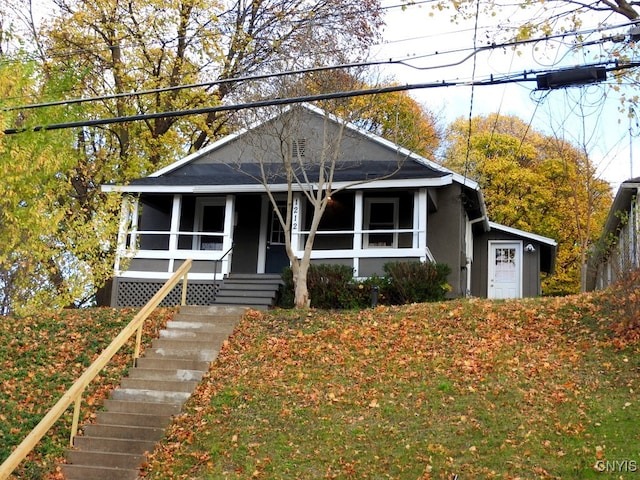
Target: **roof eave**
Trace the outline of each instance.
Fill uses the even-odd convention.
[[[189,194],[218,194],[241,193],[263,193],[266,187],[261,184],[239,184],[237,185],[101,185],[102,191],[106,193],[116,192],[121,193],[131,193],[178,194],[182,193]],[[356,190],[360,189],[391,188],[439,187],[451,184],[452,180],[450,174],[439,177],[416,179],[392,179],[355,182],[333,182],[331,185],[333,190],[340,189]],[[267,187],[274,192],[286,192],[290,187],[286,184],[272,184]],[[292,185],[293,191],[302,191],[303,187],[299,185]]]

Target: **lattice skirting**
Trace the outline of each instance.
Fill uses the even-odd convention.
[[[114,290],[112,298],[112,306],[120,308],[123,307],[131,307],[144,306],[162,286],[164,282],[145,279],[137,279],[119,278],[114,281]],[[213,302],[213,298],[218,289],[218,285],[212,282],[200,281],[189,281],[187,291],[187,304],[192,305],[211,305]],[[160,306],[173,306],[180,305],[182,293],[182,281],[169,293]]]

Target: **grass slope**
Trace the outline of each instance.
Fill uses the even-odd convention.
[[[22,318],[0,317],[0,464],[4,461],[12,451],[37,424],[62,395],[132,318],[138,310],[97,308],[88,310],[67,310],[52,312],[44,312],[37,316]],[[15,470],[13,478],[28,479],[59,478],[60,474],[56,470],[56,464],[62,460],[64,451],[68,443],[73,408],[69,408],[66,413],[47,434],[28,458]],[[86,390],[81,411],[81,422],[89,421],[109,391],[118,384],[122,375],[131,364],[133,345],[133,339],[114,358],[104,371]],[[143,342],[146,346],[173,314],[173,309],[157,309],[145,324]]]
[[[603,309],[603,295],[514,301],[465,300],[341,313],[313,311],[304,314],[282,311],[248,315],[241,323],[181,416],[174,423],[165,442],[157,449],[144,474],[150,479],[247,479],[251,478],[290,479],[338,478],[343,479],[412,479],[559,478],[638,478],[640,468],[639,347],[609,336],[614,320]]]

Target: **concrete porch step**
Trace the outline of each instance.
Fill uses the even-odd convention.
[[[74,446],[81,451],[103,452],[112,453],[127,453],[142,454],[153,451],[157,442],[153,440],[125,439],[126,438],[107,438],[97,437],[77,436],[74,440]]]
[[[156,368],[139,368],[141,367],[130,370],[128,378],[132,379],[149,380],[180,381],[194,381],[199,382],[202,378],[204,371],[200,370],[184,369]]]
[[[204,360],[190,359],[173,358],[158,356],[154,357],[145,356],[136,360],[136,368],[147,369],[181,370],[205,371],[208,370],[209,362]],[[129,373],[130,376],[135,369],[132,369]]]
[[[101,425],[123,425],[147,427],[164,428],[169,424],[172,413],[160,414],[151,414],[130,412],[103,411],[96,414],[96,424]]]
[[[190,396],[190,392],[183,392],[161,391],[149,389],[125,388],[118,388],[112,392],[111,397],[116,400],[123,400],[131,402],[160,403],[175,403],[182,406]]]
[[[169,380],[155,379],[133,378],[123,378],[120,385],[122,389],[128,389],[147,390],[161,392],[192,392],[199,382],[194,380]]]
[[[162,359],[181,359],[205,362],[211,362],[216,359],[218,353],[218,349],[209,349],[200,351],[192,349],[166,348],[159,348],[148,351],[146,354],[146,358],[153,359],[161,358]]]
[[[200,323],[212,325],[226,326],[227,328],[234,327],[238,319],[238,314],[220,314],[180,313],[175,315],[172,321],[181,321],[194,323]],[[246,308],[242,309],[246,311]]]
[[[132,469],[128,469],[109,467],[89,466],[82,464],[63,465],[63,473],[66,480],[135,480],[138,478],[139,470],[138,468]]]
[[[148,402],[110,399],[106,399],[104,403],[105,412],[111,413],[132,414],[151,414],[165,416],[170,419],[171,417],[180,413],[183,405],[179,402],[168,402],[164,403],[158,402]]]
[[[70,450],[67,457],[70,462],[74,464],[81,464],[100,467],[111,466],[111,468],[126,469],[138,469],[141,464],[147,458],[141,454],[86,451]]]
[[[206,316],[213,322],[218,321],[226,317],[239,319],[245,312],[247,308],[246,307],[214,305],[198,306],[194,305],[182,306],[179,312],[176,316],[177,319],[183,315],[201,315]]]
[[[83,427],[84,436],[89,437],[130,440],[157,441],[161,439],[164,435],[164,428],[138,426],[124,425],[110,425],[90,424]]]
[[[227,325],[208,324],[197,322],[169,322],[164,330],[161,331],[159,338],[164,339],[200,340],[217,341],[220,336],[228,337],[233,332],[233,326]]]
[[[222,342],[228,338],[229,334],[219,333],[208,333],[197,337],[185,336],[172,336],[163,335],[152,342],[151,349],[176,348],[183,350],[196,350],[196,351],[213,349],[214,348],[218,349]]]

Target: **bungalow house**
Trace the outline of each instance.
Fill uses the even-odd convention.
[[[638,216],[637,200],[640,193],[640,177],[624,181],[620,186],[609,211],[601,237],[592,250],[588,264],[587,273],[586,290],[589,291],[606,288],[617,280],[625,273],[640,267],[640,240],[638,234],[640,227]]]
[[[253,279],[279,273],[290,264],[284,249],[284,232],[267,193],[267,186],[279,207],[289,189],[281,168],[283,153],[307,168],[293,172],[305,179],[293,184],[292,244],[298,256],[302,256],[313,210],[303,190],[328,187],[321,181],[328,169],[319,167],[320,159],[330,158],[335,170],[331,186],[332,194],[313,245],[312,262],[342,264],[353,267],[354,276],[360,278],[383,273],[383,264],[392,261],[434,261],[450,265],[451,297],[472,296],[495,298],[535,296],[541,294],[540,272],[553,272],[556,248],[555,240],[490,222],[478,183],[308,104],[289,108],[265,121],[228,136],[148,176],[124,185],[104,185],[103,191],[124,193],[111,305],[142,305],[187,257],[194,261],[189,278],[190,303],[210,304],[222,285],[234,278]]]

